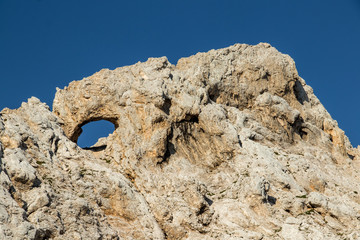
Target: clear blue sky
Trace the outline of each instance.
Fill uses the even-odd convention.
[[[5,107],[17,108],[31,96],[36,96],[51,107],[56,87],[62,88],[73,80],[79,80],[96,72],[103,68],[113,69],[121,66],[134,64],[138,61],[146,61],[148,57],[157,57],[166,56],[174,65],[179,58],[191,55],[201,51],[226,47],[235,43],[256,44],[260,42],[268,42],[282,52],[288,54],[295,60],[299,73],[313,89],[315,93],[355,146],[360,145],[360,113],[359,109],[360,69],[360,0],[304,0],[300,1],[278,0],[199,0],[165,1],[75,0],[0,0],[0,109]],[[88,135],[82,144],[89,145],[87,141],[93,135]]]

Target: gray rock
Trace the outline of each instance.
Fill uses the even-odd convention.
[[[47,105],[33,96],[18,109],[4,109],[0,113],[0,239],[340,239],[345,238],[356,239],[360,236],[359,172],[360,148],[353,148],[345,135],[314,94],[312,89],[298,74],[293,60],[287,55],[282,54],[268,44],[262,43],[255,46],[240,44],[180,59],[176,65],[169,63],[166,57],[149,59],[145,62],[112,70],[104,69],[92,76],[71,83],[63,89],[57,89],[51,113]],[[76,144],[83,125],[95,120],[108,120],[114,124],[116,130],[89,149],[82,149]]]

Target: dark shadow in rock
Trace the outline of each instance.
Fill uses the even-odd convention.
[[[269,196],[268,195],[267,201],[265,198],[263,201],[264,203],[268,203],[272,206],[276,204],[277,199],[275,197]]]
[[[32,187],[40,187],[42,182],[37,178],[36,178],[33,183]]]
[[[167,142],[166,151],[161,161],[156,164],[161,165],[165,163],[170,159],[171,155],[175,154],[176,152],[175,145],[171,142],[173,138],[173,129],[172,127],[170,133],[167,137]]]
[[[46,240],[44,239],[50,239],[52,237],[53,233],[50,229],[43,228],[39,228],[36,230],[35,239],[43,240],[42,239]]]
[[[168,142],[167,145],[167,149],[163,159],[164,159],[163,162],[167,162],[171,155],[175,154],[176,152],[174,144],[172,142]]]
[[[23,200],[20,199],[21,203],[23,204],[22,207],[25,211],[28,211],[28,203]]]
[[[209,205],[210,207],[213,203],[213,201],[205,196],[204,195],[204,199]]]
[[[24,151],[28,149],[28,148],[27,144],[23,141],[22,141],[19,146],[21,150],[23,150]]]
[[[238,135],[238,143],[241,148],[243,147],[242,144],[241,140],[240,139]]]
[[[302,85],[299,80],[296,80],[293,88],[295,95],[298,101],[302,104],[306,101],[308,102],[309,100],[308,96]]]
[[[97,152],[102,151],[106,149],[107,145],[101,145],[103,146],[88,147],[82,148],[85,150],[89,150],[95,152]]]
[[[184,123],[199,123],[198,115],[193,115],[189,114],[187,115],[186,115],[184,119],[180,121],[175,123],[176,126],[174,127],[180,127],[178,126]]]
[[[212,86],[211,86],[208,93],[209,95],[209,99],[214,102],[216,103],[217,98],[220,96],[220,91],[217,84],[216,84]]]
[[[171,99],[166,96],[164,97],[165,99],[163,106],[161,108],[162,112],[163,110],[168,116],[170,113],[170,109],[172,104]]]

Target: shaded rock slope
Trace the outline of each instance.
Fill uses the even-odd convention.
[[[282,54],[268,44],[262,43],[255,46],[241,44],[180,59],[176,65],[169,63],[166,57],[152,58],[145,62],[112,70],[104,69],[80,81],[71,82],[67,88],[57,89],[52,113],[47,105],[33,97],[16,110],[2,109],[0,119],[0,239],[301,239],[360,239],[360,149],[352,147],[348,139],[305,82],[298,74],[293,60],[287,55]],[[84,124],[98,120],[108,120],[114,124],[116,130],[91,148],[81,149],[76,143]]]

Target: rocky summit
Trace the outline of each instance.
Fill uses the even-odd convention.
[[[149,59],[145,62],[112,70],[104,69],[79,81],[73,81],[63,89],[57,89],[52,110],[34,96],[15,110],[5,108],[0,113],[0,239],[221,239],[360,239],[360,148],[353,148],[346,136],[297,72],[294,61],[268,44],[261,43],[254,46],[241,44],[180,59],[176,65],[170,64],[166,57]],[[107,120],[114,124],[116,130],[106,138],[101,138],[94,146],[83,149],[76,144],[85,124],[98,120]]]

